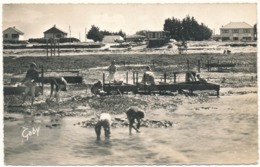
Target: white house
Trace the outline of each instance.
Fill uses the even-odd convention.
[[[44,37],[45,39],[56,38],[65,38],[67,37],[67,33],[57,28],[55,24],[53,27],[44,32]]]
[[[221,27],[220,30],[220,34],[222,41],[227,41],[225,40],[234,41],[250,41],[254,40],[254,30],[252,26],[244,22],[231,22],[226,25]]]
[[[3,31],[3,41],[19,41],[20,35],[24,35],[24,33],[16,28],[17,27],[11,27],[7,28],[7,29]]]

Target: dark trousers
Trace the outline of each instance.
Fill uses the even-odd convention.
[[[100,140],[101,130],[102,126],[103,127],[105,135],[105,138],[109,139],[110,135],[110,124],[108,120],[99,120],[96,125],[95,127],[96,137],[97,135],[97,140]]]

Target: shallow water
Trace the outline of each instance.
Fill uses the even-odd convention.
[[[147,118],[152,119],[165,119],[179,123],[170,128],[141,128],[142,133],[133,133],[133,135],[128,135],[128,128],[113,128],[111,131],[111,138],[109,142],[104,140],[104,133],[102,132],[102,140],[97,143],[94,129],[90,128],[84,128],[79,125],[73,125],[86,120],[84,117],[67,117],[63,118],[58,121],[62,125],[50,128],[45,126],[52,123],[50,117],[37,117],[36,123],[26,123],[21,114],[7,114],[20,119],[17,121],[4,121],[4,160],[7,165],[53,165],[62,164],[66,165],[105,164],[203,164],[249,164],[256,163],[258,158],[257,147],[258,143],[257,136],[257,122],[258,118],[257,111],[257,94],[249,94],[237,96],[229,96],[218,98],[212,98],[208,103],[200,104],[184,104],[178,108],[175,112],[165,112],[165,110],[156,110],[146,113]],[[38,136],[37,133],[27,139],[22,136],[24,128],[35,129],[40,128]]]

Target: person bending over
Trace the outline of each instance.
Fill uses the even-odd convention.
[[[55,91],[54,96],[55,97],[57,102],[61,101],[60,100],[59,93],[61,91],[67,91],[67,81],[62,77],[51,77],[47,78],[41,78],[43,83],[50,84],[51,86],[50,99],[53,95],[53,91],[54,93]]]
[[[101,130],[102,126],[103,127],[105,135],[105,139],[109,140],[111,132],[110,131],[111,118],[110,114],[106,113],[102,113],[100,116],[98,121],[96,125],[95,124],[95,129],[97,140],[100,140]]]
[[[139,127],[140,128],[141,119],[145,118],[144,117],[144,111],[141,109],[137,107],[131,107],[129,108],[128,108],[126,112],[127,118],[129,122],[129,132],[130,136],[132,133],[132,128],[136,130],[136,132],[140,133]],[[137,123],[136,128],[134,125],[136,119]]]
[[[91,93],[92,93],[96,96],[101,94],[102,92],[102,83],[99,79],[99,81],[92,85],[91,89]]]

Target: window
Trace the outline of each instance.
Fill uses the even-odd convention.
[[[243,37],[243,40],[245,41],[249,41],[253,38],[249,37]]]
[[[18,38],[20,36],[17,34],[12,34],[12,38]]]
[[[222,30],[222,33],[229,33],[229,30]]]
[[[4,34],[4,38],[8,38],[8,34]]]
[[[243,33],[250,33],[250,29],[243,29]]]
[[[152,38],[152,33],[149,33],[147,34],[148,38]]]
[[[237,37],[233,37],[234,42],[235,41],[239,40],[239,38]]]
[[[222,37],[222,41],[226,41],[231,39],[228,37]]]
[[[57,38],[61,38],[62,37],[61,34],[57,34],[56,37]]]
[[[232,33],[238,33],[240,31],[238,29],[234,29],[233,28]]]
[[[156,32],[155,34],[155,38],[160,38],[160,34]]]

